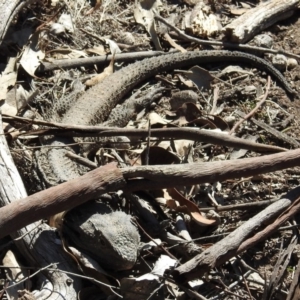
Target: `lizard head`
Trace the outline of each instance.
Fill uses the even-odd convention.
[[[140,238],[137,228],[132,222],[131,217],[125,213],[120,211],[113,212],[109,207],[101,203],[91,202],[80,206],[68,213],[65,218],[64,235],[69,238],[76,246],[85,251],[100,263],[102,267],[117,271],[129,269],[133,267],[136,261]]]

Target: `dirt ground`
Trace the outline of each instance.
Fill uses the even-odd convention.
[[[267,74],[248,65],[228,63],[207,64],[203,67],[210,72],[197,70],[194,77],[189,75],[192,71],[178,70],[160,74],[135,88],[146,94],[154,84],[159,83],[166,88],[159,100],[145,111],[136,115],[128,124],[127,128],[146,128],[149,119],[153,128],[162,128],[167,126],[211,129],[228,132],[240,118],[237,112],[249,113],[261,99],[266,91]],[[57,1],[47,1],[44,5],[34,4],[20,13],[9,34],[22,30],[26,27],[34,28],[38,36],[38,44],[45,57],[43,61],[54,62],[59,59],[74,59],[95,55],[106,55],[117,46],[123,53],[155,50],[156,44],[143,25],[137,23],[134,14],[134,1],[103,1],[98,10],[88,13],[92,6],[84,1],[66,1],[67,6]],[[298,239],[298,219],[297,215],[274,232],[271,236],[223,264],[213,268],[203,276],[194,281],[196,294],[195,299],[287,299],[299,262],[299,246],[293,239]],[[209,248],[266,207],[254,206],[258,202],[277,199],[298,186],[300,179],[300,167],[258,175],[198,185],[192,187],[176,187],[182,196],[197,204],[206,219],[218,220],[218,226],[201,226],[187,213],[181,213],[192,238],[201,251]],[[288,150],[296,147],[253,120],[266,124],[300,143],[300,102],[289,97],[277,82],[272,78],[265,104],[257,110],[253,117],[243,123],[235,132],[236,136],[264,144],[282,147]],[[35,113],[47,120],[47,113],[55,102],[71,94],[77,81],[83,83],[97,73],[102,73],[107,64],[84,66],[38,73],[35,78],[20,68],[17,73],[17,82],[26,92],[39,91],[27,107],[25,116]],[[168,164],[219,161],[261,156],[257,153],[197,142],[179,141],[153,141],[149,159],[154,164]],[[142,241],[147,244],[150,240],[148,233],[154,238],[160,238],[166,222],[170,222],[168,231],[180,235],[176,225],[176,218],[182,209],[173,207],[167,200],[174,199],[167,191],[143,191],[138,194],[149,206],[160,227],[157,231],[144,221],[136,208],[128,209],[128,198],[119,197],[118,207],[129,212],[137,218],[145,230],[140,231]],[[272,49],[281,50],[300,56],[300,9],[287,19],[280,21],[259,33],[268,35],[273,41]],[[34,153],[41,144],[38,138],[11,140],[9,147],[29,193],[37,192],[42,188],[38,178],[32,176],[34,165]],[[192,258],[179,254],[165,240],[162,247],[153,247],[141,252],[137,264],[131,271],[112,273],[119,281],[129,277],[135,278],[148,273],[166,248],[182,263]],[[145,286],[147,296],[138,299],[192,299],[191,293],[186,291],[192,287],[166,278],[159,280],[158,291],[151,296],[151,287]],[[248,9],[259,5],[259,1],[240,2],[224,0],[219,2],[207,1],[206,5],[211,8],[221,25],[224,26],[239,16],[232,13],[234,9]],[[184,26],[184,17],[194,8],[183,1],[162,1],[158,11],[167,20],[179,29],[191,34]],[[166,34],[177,44],[189,51],[201,49],[212,49],[212,46],[203,47],[195,43],[183,40],[160,22],[154,31],[164,52],[174,50]],[[146,140],[132,143],[130,150],[125,151],[116,149],[126,165],[135,166],[144,165],[143,156],[148,146]],[[300,92],[300,65],[287,69],[282,73],[295,91]],[[103,146],[92,160],[99,165],[118,160],[109,147]],[[73,29],[59,33],[58,19],[63,13],[72,15]],[[4,64],[10,52],[21,55],[21,49],[12,40],[2,48],[1,63]],[[185,90],[193,91],[196,102],[185,96],[179,100],[180,104],[176,106],[176,95]],[[222,211],[206,211],[207,207],[215,207],[216,205],[232,207]],[[225,37],[218,31],[211,39],[221,41]],[[84,289],[96,288],[91,281],[85,280]],[[216,88],[218,92],[216,107],[212,110]],[[115,70],[124,67],[125,63],[115,63]],[[26,266],[28,261],[13,249]],[[95,295],[107,298],[98,288]],[[248,207],[235,208],[235,205],[254,204]],[[227,66],[233,66],[233,71],[223,71]],[[270,54],[264,54],[264,59],[272,60]],[[203,88],[208,77],[208,89]],[[252,39],[248,45],[257,46]],[[125,299],[134,298],[125,293]],[[26,149],[25,155],[20,149]]]

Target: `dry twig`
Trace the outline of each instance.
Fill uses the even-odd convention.
[[[257,111],[265,102],[268,95],[269,89],[270,89],[270,85],[271,81],[270,76],[268,76],[268,80],[266,90],[264,96],[262,100],[256,104],[255,108],[250,112],[242,119],[236,123],[230,131],[229,134],[233,134],[236,130],[243,122],[247,120],[254,115]]]
[[[260,47],[256,47],[252,46],[233,43],[227,42],[222,42],[209,40],[204,40],[196,38],[195,38],[184,33],[178,29],[174,26],[170,24],[167,20],[156,14],[154,18],[163,23],[176,32],[177,35],[181,38],[186,41],[194,42],[198,44],[204,45],[215,46],[220,46],[228,49],[232,49],[256,52],[255,51],[263,53],[282,54],[288,57],[291,57],[296,59],[300,59],[300,56],[283,50],[277,50]]]

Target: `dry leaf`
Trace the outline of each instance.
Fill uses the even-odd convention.
[[[2,113],[7,115],[14,116],[18,113],[16,101],[16,88],[13,88],[7,93],[5,102],[1,105],[1,111]]]
[[[174,188],[170,188],[172,189],[167,189],[168,192],[171,197],[177,201],[178,201],[181,206],[186,206],[194,221],[198,224],[204,226],[212,225],[216,225],[218,221],[214,220],[210,220],[203,217],[197,205],[193,202],[187,199],[180,193]]]
[[[240,2],[240,4],[243,8],[248,9],[248,10],[252,8],[252,6],[247,3],[243,2]]]
[[[8,87],[13,86],[11,87],[15,86],[16,81],[17,77],[17,73],[15,69],[16,63],[16,58],[12,57],[11,57],[6,65],[6,66],[3,72],[0,73],[0,100],[5,100],[7,95]]]
[[[225,68],[221,71],[220,76],[228,75],[233,73],[244,74],[248,74],[253,76],[254,75],[253,72],[245,70],[239,66],[238,66],[233,65],[229,66]]]
[[[193,6],[200,2],[201,1],[203,0],[184,0],[182,1],[189,5]]]
[[[171,149],[171,141],[165,140],[167,141],[161,141],[156,145],[159,146],[161,148],[166,149],[164,150]]]
[[[161,255],[158,260],[157,260],[151,273],[147,273],[139,277],[135,278],[129,278],[123,277],[121,280],[121,286],[122,296],[126,299],[146,299],[150,298],[159,299],[164,299],[164,297],[161,297],[161,292],[159,287],[163,279],[164,272],[168,269],[173,268],[177,265],[177,261],[165,255]],[[153,296],[155,297],[149,297],[149,295]]]
[[[105,55],[107,54],[103,45],[101,45],[91,48],[85,50],[87,51],[85,52],[94,54],[99,55]]]
[[[110,39],[105,39],[105,43],[109,45],[110,52],[116,54],[121,53],[121,51],[117,43],[114,41]]]
[[[19,112],[22,108],[23,109],[28,106],[28,100],[30,96],[30,92],[24,89],[22,85],[18,85],[15,92],[14,99],[10,99],[14,102],[10,102],[7,98],[7,103],[11,105],[16,107]],[[31,93],[33,94],[37,94],[38,92],[36,91],[34,92]]]
[[[89,80],[88,80],[84,83],[88,86],[93,86],[100,82],[110,75],[113,74],[114,70],[114,58],[115,54],[113,54],[113,56],[109,65],[109,66],[104,69],[103,72],[95,76]]]
[[[135,0],[134,15],[136,22],[144,26],[147,31],[151,37],[156,49],[156,50],[160,51],[164,51],[163,50],[160,44],[156,31],[156,26],[154,20],[154,15],[153,11],[157,9],[160,4],[160,0]]]
[[[211,129],[217,129],[217,126],[210,120],[206,118],[199,118],[197,119],[196,119],[192,121],[187,123],[187,125],[194,124],[192,125],[197,125],[197,127],[203,127]]]
[[[239,16],[243,14],[247,11],[249,10],[246,8],[234,8],[230,10],[230,12],[232,15]]]
[[[179,156],[183,157],[187,155],[188,155],[191,150],[191,148],[194,143],[194,141],[188,140],[175,140],[174,143],[176,150]]]
[[[166,270],[177,265],[177,261],[170,257],[166,255],[161,255],[155,263],[151,273],[146,274],[141,276],[135,279],[138,281],[146,279],[150,279],[151,280],[149,277],[154,278],[151,276],[148,275],[151,274],[158,277],[156,278],[158,279],[162,279],[163,276],[165,271]],[[157,276],[158,274],[159,276],[159,277]]]
[[[151,165],[163,165],[161,164],[167,165],[172,164],[176,164],[180,163],[180,161],[179,157],[175,154],[160,147],[156,146],[151,146],[149,150],[149,157],[148,164]],[[148,152],[145,148],[141,155],[141,160],[143,165],[145,165],[146,160]]]
[[[218,116],[213,115],[209,115],[207,116],[209,121],[211,121],[214,125],[215,126],[210,128],[212,129],[216,129],[217,128],[221,130],[222,131],[226,131],[230,129],[228,123],[222,118]]]
[[[249,150],[243,149],[234,149],[230,155],[230,159],[237,159],[242,157],[245,156],[248,151]],[[248,136],[244,137],[245,139],[250,141],[252,142],[256,142],[258,138],[257,136],[246,135]]]
[[[193,82],[190,80],[188,80],[181,75],[180,74],[176,74],[176,76],[179,80],[180,82],[184,84],[187,88],[193,88],[194,86]]]
[[[165,125],[169,123],[159,115],[157,113],[153,112],[152,111],[149,115],[150,124],[153,125]],[[148,127],[149,126],[145,127],[148,128]]]
[[[174,210],[178,207],[178,203],[177,205],[176,200],[172,199],[168,199],[166,202],[166,206],[169,208],[173,209]]]
[[[111,277],[95,260],[88,255],[84,253],[73,247],[68,247],[68,250],[71,255],[71,257],[75,258],[77,262],[82,270],[85,276],[87,276],[93,278],[98,281],[92,281],[101,288],[106,295],[113,295],[114,293],[110,287],[111,285],[107,277]],[[100,283],[100,282],[104,284],[100,284]]]
[[[174,39],[167,33],[166,34],[165,32],[164,37],[166,40],[167,41],[168,41],[171,46],[177,50],[183,53],[187,52],[187,50],[183,48],[183,47],[176,43]]]
[[[54,7],[61,1],[59,0],[51,0],[51,6]]]
[[[87,53],[84,51],[73,49],[71,49],[67,47],[60,47],[62,48],[57,48],[50,51],[48,52],[52,54],[52,57],[47,57],[47,61],[56,63],[55,62],[56,59],[69,59],[83,57],[88,57]]]
[[[188,103],[184,103],[178,110],[177,108],[176,114],[178,118],[177,122],[178,122],[180,126],[186,125],[187,124],[193,122],[202,116],[202,113],[194,103],[192,103],[186,102]]]
[[[103,0],[96,0],[96,3],[94,7],[89,10],[86,14],[87,15],[91,14],[96,11],[101,7],[102,1]]]
[[[32,35],[27,46],[25,48],[21,58],[20,63],[26,72],[33,77],[35,77],[34,73],[39,66],[42,59],[44,59],[45,55],[39,48],[38,43],[39,37],[39,33],[37,32]]]
[[[50,217],[49,218],[49,226],[56,228],[61,232],[62,231],[63,223],[63,219],[67,212],[68,211],[63,211],[63,212],[56,214]]]
[[[3,259],[3,267],[7,267],[5,269],[5,273],[6,277],[9,282],[10,288],[6,290],[6,295],[7,299],[10,299],[15,300],[20,299],[18,291],[24,289],[28,283],[29,283],[27,278],[26,282],[25,279],[27,276],[25,269],[22,269],[17,261],[16,257],[12,251],[8,250]],[[15,284],[20,281],[24,281],[16,285]]]
[[[56,23],[51,23],[49,26],[49,32],[54,35],[58,35],[57,36],[62,34],[65,33],[65,28],[62,24]]]
[[[11,105],[7,103],[4,103],[1,107],[1,112],[4,114],[11,116],[16,116],[17,112],[17,108],[16,107]]]
[[[264,289],[265,289],[266,283],[264,279],[258,274],[260,273],[252,272],[250,274],[245,276],[245,278],[247,281],[250,289],[253,290],[259,291],[263,293]]]
[[[72,15],[68,14],[63,13],[59,18],[57,23],[60,24],[64,27],[65,31],[69,32],[70,33],[74,33],[74,27],[71,16]]]
[[[208,71],[198,66],[193,66],[195,67],[190,68],[188,74],[187,72],[186,77],[193,81],[194,84],[201,90],[201,89],[205,89],[205,90],[210,88],[210,84],[213,78]]]

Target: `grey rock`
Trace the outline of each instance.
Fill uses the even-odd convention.
[[[266,34],[259,34],[261,35],[257,35],[254,39],[254,42],[257,46],[267,48],[272,48],[273,44],[273,38]]]
[[[272,57],[272,62],[274,66],[278,69],[282,71],[285,71],[287,67],[287,57],[281,54],[277,54]]]

